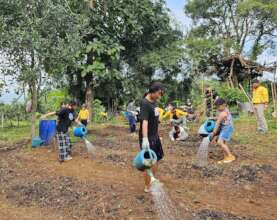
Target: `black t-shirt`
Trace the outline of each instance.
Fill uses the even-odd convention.
[[[143,120],[147,120],[148,122],[148,138],[151,139],[156,139],[158,136],[158,131],[159,117],[159,113],[156,103],[149,102],[147,99],[143,99],[141,103],[140,110],[140,128],[139,135],[140,139],[143,137],[142,132],[142,124]]]
[[[55,114],[58,116],[57,129],[58,132],[62,132],[64,133],[68,132],[68,130],[72,123],[75,119],[75,113],[73,109],[67,108],[63,108]]]

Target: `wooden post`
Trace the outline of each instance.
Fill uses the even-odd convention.
[[[247,93],[244,89],[242,85],[240,83],[239,86],[241,90],[247,98],[253,110],[254,116],[255,114],[256,119],[258,119],[257,116],[254,106],[254,104],[253,104],[251,99]]]
[[[272,94],[273,104],[274,112],[272,114],[273,117],[277,117],[276,112],[276,92],[274,87],[274,83],[271,83],[271,90]]]
[[[231,67],[229,76],[229,80],[231,88],[234,88],[234,85],[232,80],[233,74],[233,70],[235,59],[234,57],[231,64]]]
[[[3,130],[4,126],[4,113],[2,113],[1,116],[1,127]]]
[[[204,75],[202,72],[202,89],[201,87],[202,91],[203,105],[203,111],[204,119],[206,117],[207,109],[207,107],[206,109],[207,103],[205,98],[205,94],[204,81]]]
[[[273,77],[273,83],[271,83],[272,95],[273,100],[273,104],[274,112],[273,111],[272,115],[275,119],[277,116],[277,99],[276,84],[276,76],[277,68],[276,66],[277,62],[273,63],[275,64],[274,67],[275,65],[275,69]]]
[[[212,119],[214,116],[213,112],[214,114],[214,102],[213,95],[213,91],[211,88],[211,115]]]

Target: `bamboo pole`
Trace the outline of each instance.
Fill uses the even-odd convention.
[[[3,130],[4,127],[4,113],[2,113],[1,116],[1,126]]]
[[[241,84],[239,84],[239,86],[241,90],[247,98],[253,110],[253,112],[256,118],[258,119],[255,109],[255,108],[250,97],[245,90]]]
[[[232,80],[233,74],[233,70],[235,59],[234,57],[231,64],[231,67],[229,77],[230,84],[231,88],[234,88],[234,85]]]
[[[202,78],[202,91],[203,105],[203,115],[205,119],[207,112],[207,106],[206,108],[207,104],[205,96],[204,80],[204,74],[203,73],[201,74]]]
[[[277,116],[277,99],[276,84],[276,74],[277,70],[276,65],[277,64],[275,61],[275,69],[273,79],[273,83],[271,83],[272,89],[272,93],[273,101],[274,113],[273,111],[272,116],[276,118]]]
[[[214,104],[213,95],[213,91],[211,88],[211,115],[212,119],[214,116],[213,112],[214,114]]]
[[[272,93],[273,105],[274,110],[272,114],[273,117],[277,117],[276,112],[277,112],[276,105],[276,91],[274,87],[274,83],[271,83],[271,89]]]

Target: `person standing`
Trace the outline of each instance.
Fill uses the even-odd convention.
[[[164,157],[164,154],[160,138],[158,133],[159,119],[159,111],[156,102],[163,94],[164,89],[161,83],[156,82],[152,84],[144,98],[141,102],[140,110],[140,123],[139,138],[140,148],[143,149],[149,149],[149,148],[155,152],[157,156],[157,161],[159,161]],[[145,192],[149,192],[151,185],[151,180],[149,175],[145,172],[144,174]],[[158,162],[151,168],[151,169],[155,177],[158,169]]]
[[[61,162],[68,161],[72,159],[71,154],[72,146],[69,134],[68,133],[69,128],[71,125],[75,120],[75,111],[77,107],[77,105],[75,101],[71,101],[66,107],[60,109],[59,111],[55,112],[51,112],[42,116],[41,118],[45,118],[56,115],[58,117],[57,124],[57,130],[56,137],[59,150],[59,161]]]
[[[83,104],[81,109],[76,120],[81,122],[85,127],[88,125],[90,119],[89,118],[89,111],[86,104]]]
[[[126,116],[128,120],[130,131],[130,133],[134,133],[136,130],[137,113],[135,103],[136,102],[132,101],[127,105],[127,114]]]
[[[269,101],[269,97],[268,90],[266,87],[262,86],[258,80],[254,80],[252,85],[253,87],[253,96],[252,100],[254,107],[254,113],[256,114],[257,120],[257,132],[261,133],[265,133],[268,131],[268,127],[267,122],[265,118],[264,112],[267,107],[268,107]]]

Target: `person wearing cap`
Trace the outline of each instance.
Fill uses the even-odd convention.
[[[68,161],[72,159],[71,155],[72,145],[68,131],[71,125],[75,120],[75,111],[77,107],[77,103],[75,101],[71,101],[70,103],[56,112],[51,112],[41,116],[42,119],[56,115],[58,117],[56,130],[57,129],[56,137],[59,150],[59,161],[61,162]]]
[[[231,152],[227,144],[230,140],[234,131],[234,128],[232,116],[228,108],[225,100],[221,98],[218,98],[215,102],[216,107],[219,112],[219,114],[217,118],[216,125],[210,137],[214,140],[218,133],[218,137],[217,142],[222,149],[224,154],[224,159],[217,162],[220,164],[233,162],[236,158],[235,157]]]
[[[87,126],[89,122],[89,110],[87,109],[87,105],[85,104],[83,104],[81,109],[76,120],[81,122],[84,126]]]
[[[159,112],[158,108],[156,104],[157,100],[162,96],[164,91],[162,83],[157,82],[152,84],[147,93],[145,94],[140,106],[140,124],[139,137],[140,149],[150,149],[154,151],[157,156],[157,161],[160,161],[164,156],[164,153],[158,131],[159,123]],[[151,184],[151,178],[145,171],[144,176],[145,192],[149,192]],[[158,169],[158,162],[150,168],[155,177]]]
[[[257,132],[264,133],[268,132],[268,128],[266,120],[264,114],[265,109],[268,107],[269,101],[268,89],[266,87],[262,86],[258,80],[254,80],[252,85],[253,89],[253,93],[252,100],[254,107],[254,111],[256,115],[257,119]]]

